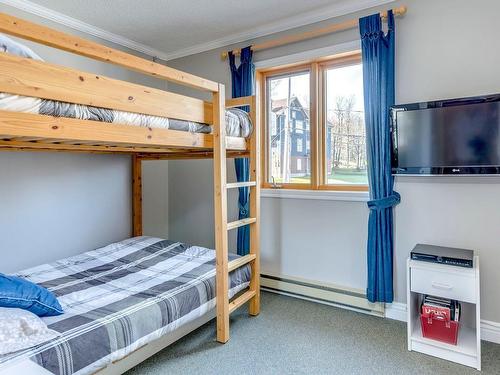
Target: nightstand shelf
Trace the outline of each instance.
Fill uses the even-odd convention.
[[[474,256],[474,268],[467,268],[412,260],[408,258],[407,265],[407,295],[408,307],[407,311],[408,333],[408,350],[420,352],[455,362],[481,370],[481,349],[479,323],[480,319],[479,261],[478,257]],[[459,300],[463,306],[457,345],[452,345],[423,337],[420,324],[420,305],[424,294]]]

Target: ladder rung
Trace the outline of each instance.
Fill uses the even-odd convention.
[[[229,222],[227,225],[227,230],[235,229],[236,228],[250,224],[252,224],[256,222],[256,218],[244,218],[246,219],[236,220],[238,221]]]
[[[231,313],[238,308],[248,301],[256,295],[256,292],[253,290],[248,290],[229,303],[229,313]]]
[[[226,188],[228,189],[244,187],[249,187],[256,186],[256,182],[254,181],[250,181],[246,182],[226,183]]]
[[[248,254],[246,255],[231,261],[229,261],[228,266],[228,272],[230,272],[245,265],[246,264],[251,262],[255,260],[257,255],[253,254]]]

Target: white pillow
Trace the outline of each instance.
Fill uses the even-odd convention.
[[[11,39],[4,34],[0,34],[0,52],[4,52],[18,56],[22,57],[29,58],[36,60],[43,61],[43,59],[28,47]]]
[[[53,339],[61,334],[48,328],[46,324],[36,315],[26,310],[15,308],[6,308],[0,307],[0,355],[2,355],[29,348]]]

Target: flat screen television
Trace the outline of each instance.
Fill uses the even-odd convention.
[[[398,105],[391,107],[392,165],[393,174],[412,175],[495,175],[500,174],[500,94],[484,96]]]

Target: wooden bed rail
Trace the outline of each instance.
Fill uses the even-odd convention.
[[[129,112],[165,117],[210,124],[212,123],[212,103],[198,99],[107,77],[35,60],[14,56],[7,53],[0,53],[0,91],[15,94],[93,106]]]
[[[237,107],[248,106],[252,107],[253,103],[253,96],[245,96],[247,97],[243,97],[228,99],[226,101],[226,108],[232,108]]]
[[[213,92],[218,91],[218,83],[159,64],[100,44],[24,20],[4,13],[0,13],[0,32],[32,41],[69,52],[100,61],[113,64],[151,76],[198,89]]]

